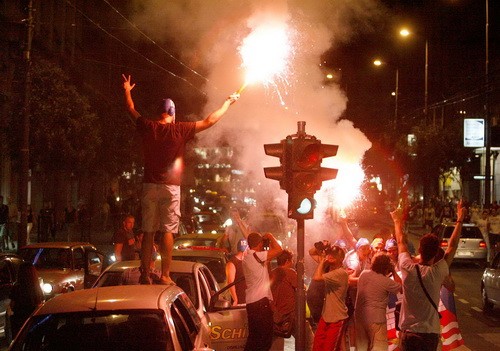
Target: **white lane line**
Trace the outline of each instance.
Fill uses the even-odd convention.
[[[482,309],[479,308],[475,306],[474,306],[470,308],[478,312],[482,312]]]
[[[462,300],[461,298],[457,300],[461,302],[464,304],[469,304],[469,302],[467,300],[463,299]]]

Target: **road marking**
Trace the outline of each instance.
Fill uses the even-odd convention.
[[[478,312],[483,312],[482,309],[479,308],[475,306],[474,306],[470,308]]]
[[[464,304],[469,304],[469,302],[467,300],[463,299],[458,299],[458,301],[462,302]]]

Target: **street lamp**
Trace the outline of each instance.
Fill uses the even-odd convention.
[[[395,98],[394,120],[394,129],[397,129],[398,113],[398,106],[399,86],[399,69],[400,68],[396,67],[395,80],[395,92],[392,94]],[[382,66],[383,64],[387,64],[387,63],[380,60],[381,59],[377,59],[373,61],[373,64],[378,67]]]

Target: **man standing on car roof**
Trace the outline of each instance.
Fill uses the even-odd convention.
[[[136,85],[131,83],[131,76],[122,75],[126,107],[136,123],[138,131],[142,138],[144,157],[144,172],[142,196],[142,225],[144,232],[144,237],[141,250],[141,284],[150,284],[149,272],[154,238],[154,233],[160,228],[164,234],[160,241],[160,252],[162,259],[162,271],[161,284],[173,284],[170,274],[170,264],[172,259],[173,241],[173,234],[178,232],[180,216],[180,187],[183,168],[183,159],[186,143],[193,138],[195,134],[209,128],[219,121],[229,108],[239,97],[239,93],[234,93],[225,100],[220,108],[211,113],[204,120],[193,122],[175,122],[175,103],[170,99],[163,99],[160,103],[157,110],[159,120],[145,119],[136,109],[130,92]]]

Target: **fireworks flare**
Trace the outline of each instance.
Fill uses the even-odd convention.
[[[245,82],[240,89],[239,92],[243,91],[247,85],[258,81],[264,84],[274,84],[277,77],[283,76],[288,64],[291,51],[290,41],[288,35],[288,29],[286,25],[282,23],[267,23],[257,27],[244,39],[242,44],[239,49],[242,60],[242,65],[246,71]]]

